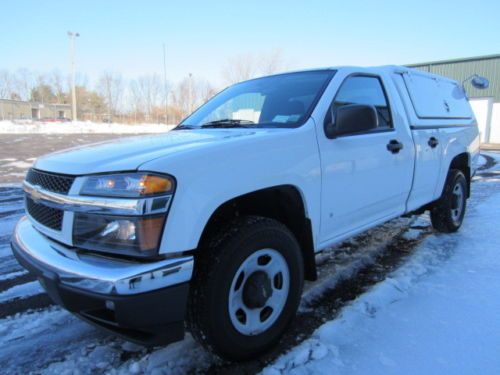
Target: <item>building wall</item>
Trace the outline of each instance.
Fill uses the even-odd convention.
[[[43,118],[56,118],[60,117],[71,118],[71,113],[70,106],[64,105],[44,105],[44,106],[40,108],[40,117]],[[62,116],[59,115],[61,114]]]
[[[0,99],[0,120],[31,119],[55,118],[62,117],[71,118],[71,106],[63,104],[48,104],[34,103],[16,100]],[[61,113],[64,116],[60,116]]]
[[[482,90],[475,89],[470,83],[470,81],[465,84],[465,88],[469,97],[478,122],[481,135],[481,141],[484,143],[500,143],[500,54],[484,56],[463,59],[440,61],[407,65],[409,67],[448,77],[458,81],[462,82],[473,74],[477,74],[488,78],[490,84],[488,89]]]
[[[32,119],[31,105],[28,103],[20,101],[8,100],[0,100],[0,120],[13,119]]]

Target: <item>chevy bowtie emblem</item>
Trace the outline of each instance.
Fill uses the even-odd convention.
[[[34,201],[38,203],[42,198],[42,194],[37,190],[34,189],[30,191],[30,198]]]

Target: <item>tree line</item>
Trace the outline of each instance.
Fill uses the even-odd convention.
[[[85,74],[77,74],[76,79],[77,115],[79,120],[133,123],[177,123],[223,88],[219,87],[202,77],[196,77],[190,74],[177,82],[166,81],[159,73],[146,74],[133,79],[126,80],[121,73],[113,71],[105,71],[91,84]],[[0,73],[0,99],[22,100],[46,104],[71,104],[71,90],[70,77],[57,70],[46,73],[38,73],[25,69],[11,71],[3,69]],[[221,71],[223,85],[229,85],[258,76],[275,73],[285,68],[284,60],[280,51],[272,51],[268,53],[238,55],[227,60]]]

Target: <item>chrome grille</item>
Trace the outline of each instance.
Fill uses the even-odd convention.
[[[35,220],[41,224],[49,228],[60,231],[62,228],[63,215],[65,213],[61,210],[49,207],[35,202],[30,197],[26,197],[26,208],[29,215]]]
[[[26,177],[26,181],[35,186],[40,186],[42,189],[62,194],[68,194],[75,177],[64,175],[60,175],[41,171],[31,168],[28,172]]]

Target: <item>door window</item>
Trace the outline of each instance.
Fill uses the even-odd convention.
[[[357,75],[348,77],[342,84],[335,98],[328,116],[334,119],[337,109],[343,105],[354,104],[358,104],[373,105],[377,111],[378,119],[378,128],[374,131],[388,129],[393,127],[392,119],[389,104],[381,81],[378,77]]]

